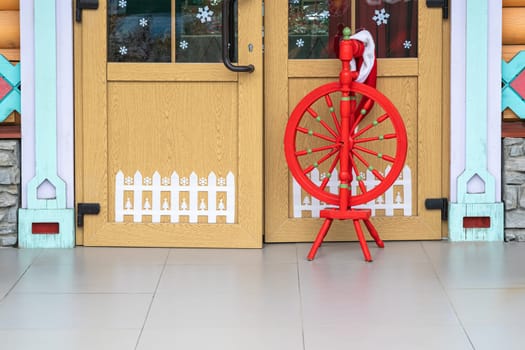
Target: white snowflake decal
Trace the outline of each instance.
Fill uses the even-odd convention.
[[[295,4],[299,4],[300,2],[300,0],[293,0],[292,3]]]
[[[300,38],[296,40],[296,46],[299,47],[303,47],[304,45],[304,40],[301,38]]]
[[[170,179],[168,177],[164,177],[163,179],[162,177],[162,185],[167,186],[170,184]]]
[[[199,12],[196,16],[199,20],[200,18],[201,23],[210,22],[214,12],[210,10],[208,6],[203,7],[205,8],[198,8],[198,12]]]
[[[326,10],[325,10],[319,13],[319,15],[320,19],[325,20],[329,18],[330,16],[330,12]]]
[[[225,186],[226,184],[226,179],[222,177],[218,179],[218,185],[221,186]]]
[[[120,46],[119,51],[120,55],[126,55],[128,52],[128,50],[126,46]]]
[[[120,8],[125,8],[127,5],[127,1],[125,0],[119,0],[119,3],[118,4]]]
[[[412,45],[411,41],[407,40],[406,39],[403,43],[403,47],[406,49],[410,49],[412,46]]]
[[[189,46],[189,44],[186,40],[182,40],[179,44],[179,46],[182,50],[186,50]]]
[[[202,186],[207,185],[207,179],[205,178],[200,178],[198,183]]]
[[[139,25],[142,27],[146,27],[148,24],[148,20],[145,18],[141,18],[139,21]]]
[[[222,1],[220,0],[211,0],[210,3],[210,5],[215,6],[216,6]]]
[[[152,179],[149,177],[145,177],[144,180],[144,184],[149,186],[150,185],[152,184]]]
[[[184,177],[180,179],[180,184],[183,186],[187,186],[189,183],[189,181],[187,177]]]
[[[386,24],[388,23],[388,19],[390,16],[390,15],[388,12],[387,14],[384,8],[380,10],[374,10],[375,15],[371,18],[376,22],[377,26],[379,26],[382,24]]]
[[[133,178],[129,176],[125,178],[125,184],[128,185],[132,185],[133,183]]]

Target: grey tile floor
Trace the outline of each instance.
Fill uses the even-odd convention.
[[[522,333],[525,316],[525,243],[452,243],[444,242],[387,242],[385,249],[370,248],[375,262],[364,263],[358,243],[324,243],[313,263],[305,260],[310,244],[275,244],[256,250],[118,248],[81,248],[58,250],[25,250],[9,248],[0,249],[0,350],[112,349],[254,350],[425,349],[525,349],[525,337]]]

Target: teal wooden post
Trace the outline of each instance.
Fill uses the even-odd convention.
[[[487,163],[488,152],[487,154],[488,94],[488,0],[467,0],[466,53],[466,139],[466,157],[465,170],[457,179],[457,203],[451,203],[449,214],[449,238],[453,241],[503,241],[503,203],[496,203],[496,186],[494,177],[488,172]],[[484,192],[478,193],[469,193],[468,185],[470,181],[481,180],[484,184]],[[488,218],[489,228],[476,223],[487,222]]]
[[[57,175],[57,58],[56,27],[56,0],[34,0],[34,7],[35,103],[35,176],[27,185],[27,209],[19,209],[19,246],[26,248],[61,248],[74,247],[75,243],[74,209],[66,209],[66,183]],[[55,190],[55,198],[38,198],[39,187],[45,184],[50,184]],[[23,135],[24,138],[32,135]]]

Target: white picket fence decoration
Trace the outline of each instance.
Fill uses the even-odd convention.
[[[412,190],[411,171],[409,167],[405,166],[399,177],[389,189],[381,196],[367,203],[353,207],[359,209],[371,209],[373,217],[377,210],[384,210],[384,216],[394,216],[394,210],[402,208],[404,216],[412,216]],[[310,212],[312,218],[316,218],[320,217],[320,211],[328,207],[334,207],[334,205],[328,205],[316,198],[311,196],[305,192],[304,197],[302,189],[295,179],[293,179],[293,198],[294,218],[299,218],[303,217],[303,211]],[[337,169],[335,169],[330,178],[327,184],[327,188],[330,193],[338,194],[339,188],[339,183]],[[375,187],[379,182],[372,172],[367,170],[364,182],[367,189]],[[320,185],[323,180],[320,176],[318,169],[313,169],[310,174],[313,183]],[[351,193],[358,193],[358,182],[354,179],[351,184]],[[386,167],[384,174],[388,174],[390,167]],[[394,187],[398,188],[394,197]],[[402,196],[399,191],[399,187],[402,187]]]
[[[218,179],[214,172],[210,172],[208,178],[199,178],[193,171],[188,178],[182,178],[174,171],[170,178],[162,178],[156,171],[151,178],[147,177],[143,178],[142,174],[137,170],[133,178],[124,176],[123,172],[119,171],[116,175],[115,190],[115,222],[124,222],[124,216],[133,216],[133,222],[143,222],[143,216],[151,216],[151,222],[160,224],[162,216],[170,216],[170,223],[178,223],[181,216],[187,216],[189,223],[198,223],[198,217],[207,217],[207,223],[216,223],[219,216],[226,218],[226,223],[231,224],[235,223],[235,177],[230,171],[226,177]],[[188,193],[188,202],[180,196],[184,191]],[[223,192],[226,202],[216,195]],[[132,191],[132,195],[125,198],[125,191]],[[143,196],[146,192],[151,192],[151,203],[148,196]],[[199,202],[199,193],[202,197]]]

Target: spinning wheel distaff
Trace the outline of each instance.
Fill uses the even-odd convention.
[[[366,261],[372,260],[359,220],[363,221],[368,231],[379,247],[385,246],[370,220],[371,213],[370,209],[355,209],[351,207],[374,200],[388,190],[398,177],[403,168],[407,151],[407,139],[405,127],[401,117],[394,105],[383,95],[375,89],[375,58],[363,61],[366,33],[361,32],[350,38],[350,28],[345,28],[339,47],[339,58],[342,63],[339,81],[320,86],[306,95],[293,110],[286,127],[284,143],[286,159],[291,173],[302,188],[311,195],[335,207],[320,211],[320,216],[325,219],[308,255],[308,260],[313,260],[334,219],[345,220],[352,220]],[[339,193],[331,193],[327,187],[328,181],[337,170],[339,178]],[[373,185],[364,182],[364,174],[367,170],[373,173],[377,180]],[[317,168],[323,179],[320,183],[312,181],[310,173]],[[358,61],[358,70],[351,70],[351,63],[354,58]],[[370,56],[370,47],[365,54]],[[352,183],[357,184],[352,191]]]

